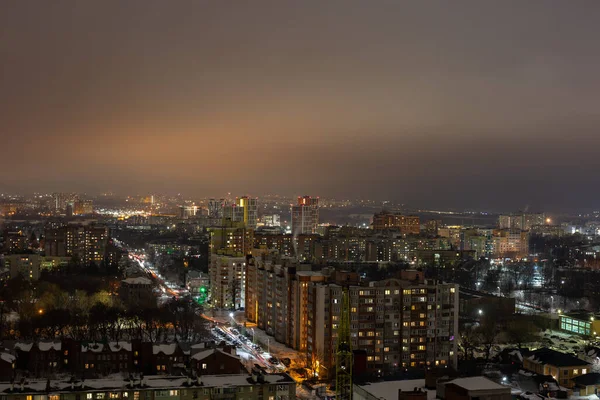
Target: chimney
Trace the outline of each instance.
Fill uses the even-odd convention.
[[[25,380],[26,379],[22,378],[20,384],[20,390],[23,391],[24,391],[24,386]]]
[[[200,387],[201,386],[203,385],[201,377],[202,376],[198,376],[197,379],[197,383]]]
[[[187,379],[187,385],[190,386],[191,384],[191,378],[188,374]]]

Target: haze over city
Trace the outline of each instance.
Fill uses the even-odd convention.
[[[18,193],[38,191],[72,191],[132,193],[167,192],[217,196],[226,192],[303,194],[312,192],[331,197],[389,199],[425,207],[474,207],[488,209],[522,209],[526,207],[560,210],[595,209],[600,191],[597,178],[600,113],[599,54],[596,50],[600,4],[596,1],[560,2],[556,1],[448,2],[355,1],[249,2],[141,1],[49,2],[5,1],[0,7],[0,132],[4,150],[0,158],[0,190]]]

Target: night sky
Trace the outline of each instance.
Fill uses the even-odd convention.
[[[600,22],[600,0],[391,1],[188,1],[178,0],[52,1],[2,0],[0,10],[0,189],[15,191],[54,190],[136,192],[174,192],[211,196],[226,192],[300,194],[356,198],[392,199],[426,207],[476,207],[486,209],[550,209],[600,208]]]

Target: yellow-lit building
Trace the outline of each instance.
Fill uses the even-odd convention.
[[[574,386],[572,379],[578,376],[587,374],[591,370],[591,366],[585,361],[570,355],[546,348],[541,348],[529,354],[525,354],[523,358],[523,368],[541,375],[550,375],[562,386],[569,388]]]
[[[255,229],[257,225],[258,215],[258,198],[251,198],[247,196],[244,196],[236,199],[236,203],[238,207],[243,207],[243,222],[247,228]]]
[[[11,254],[4,257],[5,266],[10,272],[10,277],[13,278],[20,276],[27,280],[38,280],[43,269],[51,270],[58,267],[67,265],[72,257],[44,256],[37,254]]]

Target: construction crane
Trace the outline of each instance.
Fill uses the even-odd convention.
[[[348,287],[343,286],[342,304],[338,331],[336,355],[336,400],[352,400],[352,382],[353,356],[351,339],[350,334],[350,311]]]

